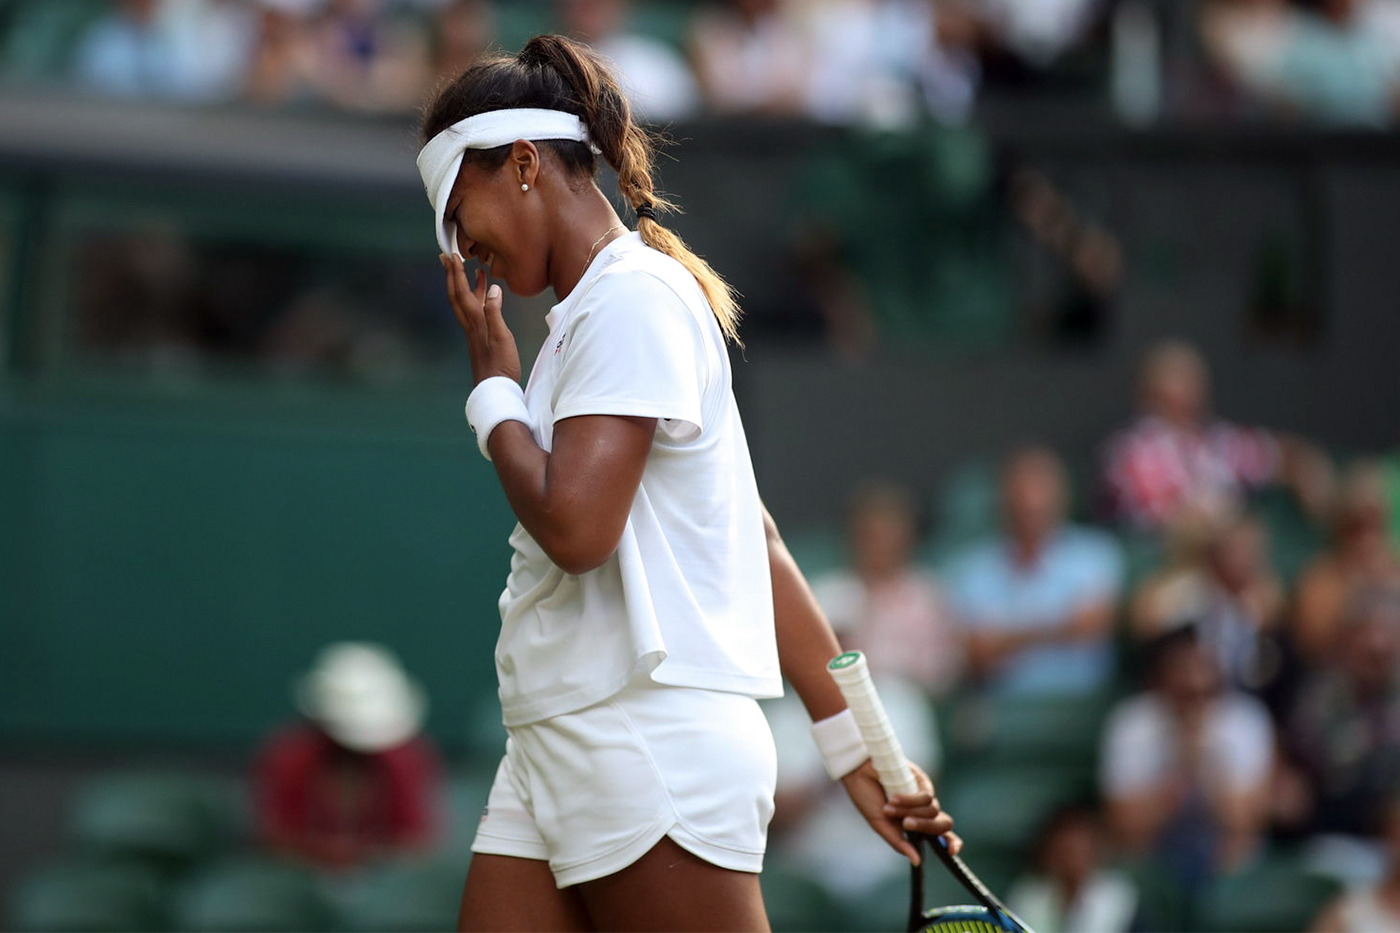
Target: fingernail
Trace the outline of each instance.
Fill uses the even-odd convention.
[[[912,817],[906,817],[903,821],[903,828],[907,830],[912,830],[916,829],[917,824],[915,819]]]
[[[897,812],[895,807],[887,803],[883,808],[883,812],[887,814],[892,815]]]
[[[492,284],[488,289],[486,298],[493,299],[499,298],[501,294],[501,287],[497,284]]]

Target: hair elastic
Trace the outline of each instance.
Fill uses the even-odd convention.
[[[435,135],[419,152],[417,164],[426,192],[435,212],[436,236],[442,252],[450,256],[456,253],[456,229],[445,222],[445,209],[466,149],[490,149],[510,144],[518,140],[539,140],[562,139],[585,142],[596,155],[601,152],[591,141],[584,121],[574,114],[556,110],[533,108],[508,108],[480,113],[455,123]]]
[[[645,202],[634,209],[635,213],[639,220],[645,218],[654,221],[658,220],[657,219],[652,202]]]

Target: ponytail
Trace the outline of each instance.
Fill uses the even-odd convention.
[[[741,344],[737,328],[741,314],[734,289],[702,258],[693,252],[678,235],[660,223],[656,214],[680,209],[655,191],[652,173],[656,137],[635,122],[626,95],[606,64],[584,45],[556,34],[532,37],[515,57],[495,56],[476,63],[438,95],[425,116],[422,133],[425,141],[447,126],[476,113],[509,107],[539,107],[573,112],[583,119],[592,141],[617,174],[620,192],[638,216],[637,229],[644,243],[680,262],[695,277],[727,340]],[[587,147],[577,141],[545,141],[561,158],[566,169],[596,172],[596,161]],[[504,153],[492,157],[493,149],[476,157],[505,159]]]

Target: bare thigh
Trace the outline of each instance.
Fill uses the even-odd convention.
[[[472,859],[465,884],[458,921],[458,931],[481,931],[558,931],[562,933],[590,933],[594,930],[577,887],[558,889],[546,861],[490,854],[476,854]]]
[[[637,862],[614,874],[566,890],[578,890],[595,929],[628,933],[632,931],[725,931],[769,931],[757,874],[720,868],[688,852],[669,838],[664,838]]]

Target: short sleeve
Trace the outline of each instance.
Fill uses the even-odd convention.
[[[610,415],[658,418],[668,437],[682,443],[696,438],[703,429],[703,403],[707,374],[705,347],[700,327],[684,301],[662,279],[642,271],[624,271],[606,275],[592,286],[561,340],[562,361],[553,396],[553,421],[585,415]]]
[[[1237,480],[1246,486],[1257,487],[1273,481],[1278,477],[1282,463],[1282,455],[1279,443],[1271,432],[1260,428],[1250,428],[1222,422],[1217,426],[1222,452]]]
[[[1143,791],[1160,779],[1165,765],[1164,750],[1168,743],[1168,737],[1162,727],[1161,716],[1147,697],[1139,696],[1124,701],[1109,717],[1104,733],[1100,764],[1100,784],[1102,793],[1109,798],[1117,798]]]
[[[1213,767],[1217,770],[1212,777],[1236,792],[1246,792],[1260,787],[1270,774],[1273,764],[1274,737],[1271,721],[1265,708],[1256,700],[1246,695],[1236,695],[1223,700],[1212,735]]]

